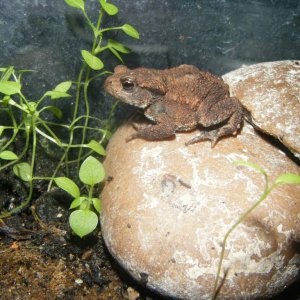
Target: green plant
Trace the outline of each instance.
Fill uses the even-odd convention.
[[[108,120],[101,120],[90,114],[90,105],[88,97],[88,88],[92,81],[110,72],[104,69],[104,62],[98,57],[107,49],[123,63],[122,54],[126,54],[131,51],[119,42],[109,39],[103,46],[103,34],[108,31],[119,30],[132,37],[138,39],[139,35],[135,28],[128,24],[117,27],[102,28],[102,18],[105,13],[111,16],[118,14],[118,8],[114,5],[103,0],[99,0],[100,7],[97,20],[94,24],[85,10],[86,3],[82,0],[65,0],[66,4],[81,11],[93,34],[92,46],[90,50],[82,49],[81,54],[83,62],[76,81],[65,81],[59,84],[53,89],[44,93],[38,100],[32,101],[26,98],[22,91],[23,79],[23,74],[32,71],[26,70],[17,71],[13,66],[5,68],[0,68],[0,114],[6,114],[6,123],[0,123],[0,171],[12,167],[15,174],[29,185],[29,190],[26,200],[14,209],[0,214],[0,218],[7,217],[19,211],[29,204],[32,197],[34,180],[47,178],[49,181],[48,190],[52,187],[53,180],[57,182],[57,174],[64,167],[68,176],[68,166],[72,163],[76,163],[78,167],[82,161],[93,152],[103,156],[105,152],[103,145],[111,135],[111,117],[116,106],[113,104]],[[54,144],[61,152],[56,168],[50,177],[39,177],[35,176],[36,157],[38,144],[42,144],[42,139],[47,140],[49,144]],[[63,113],[57,105],[61,101],[67,101],[72,97],[70,92],[72,85],[76,87],[75,102],[72,118],[69,124],[49,121],[47,113],[52,113],[58,120],[62,118]],[[24,138],[24,148],[20,151],[13,151],[12,147],[19,137]],[[88,140],[87,131],[95,132],[99,138]],[[74,138],[76,132],[80,130],[81,142],[76,144]],[[90,120],[98,122],[101,126],[93,127],[89,125]],[[86,198],[80,205],[81,211],[90,198]],[[44,105],[49,98],[56,105]],[[64,136],[57,135],[57,128],[64,131]],[[83,114],[79,115],[79,107],[82,107]],[[71,156],[71,149],[78,151]],[[76,217],[80,218],[80,213],[76,213]],[[76,158],[70,161],[70,157]],[[74,214],[71,214],[73,221]]]
[[[80,195],[80,190],[76,183],[70,179],[66,177],[60,177],[54,178],[55,183],[62,189],[71,195],[74,199],[71,204],[70,209],[78,208],[71,213],[69,221],[70,225],[73,230],[78,236],[82,237],[92,232],[96,227],[98,223],[98,215],[92,210],[94,209],[97,213],[101,213],[101,203],[99,198],[93,197],[94,186],[99,183],[103,181],[105,177],[105,171],[102,164],[97,159],[92,156],[90,156],[85,159],[80,168],[79,173],[79,177],[81,181],[87,188],[88,194],[84,195]]]
[[[137,39],[139,38],[139,34],[133,26],[127,24],[117,27],[105,28],[101,28],[103,15],[104,12],[111,16],[118,14],[118,8],[114,5],[103,0],[99,0],[101,7],[96,23],[94,24],[89,17],[85,9],[85,2],[82,0],[64,0],[68,5],[80,10],[84,16],[89,26],[93,33],[92,49],[90,51],[86,50],[81,50],[81,54],[84,60],[84,63],[80,70],[77,81],[77,88],[74,112],[73,113],[73,120],[78,119],[78,110],[81,91],[83,80],[83,87],[84,101],[86,116],[90,116],[90,107],[87,94],[88,87],[91,81],[104,74],[109,73],[106,71],[91,77],[91,70],[98,71],[104,68],[104,62],[96,56],[106,50],[110,50],[123,64],[123,61],[119,52],[125,54],[130,52],[128,48],[121,44],[113,40],[109,39],[106,45],[102,47],[103,35],[104,32],[115,30],[120,30],[132,37]],[[88,125],[89,119],[88,117],[84,117],[84,123],[82,135],[82,141],[84,141],[86,136],[86,129]],[[78,164],[79,162],[83,151],[80,148],[78,158]],[[73,135],[70,139],[70,143],[72,143]]]
[[[223,260],[226,247],[226,243],[230,235],[238,225],[242,223],[256,207],[260,205],[277,186],[284,184],[300,184],[300,175],[288,173],[279,175],[270,185],[267,172],[262,168],[258,165],[250,162],[244,161],[235,161],[235,165],[239,166],[243,166],[251,168],[257,171],[263,175],[265,183],[264,189],[262,194],[258,200],[247,210],[241,215],[238,219],[230,228],[225,235],[222,242],[222,248],[219,261],[217,272],[212,295],[212,299],[216,299],[218,288],[218,284],[222,267]]]

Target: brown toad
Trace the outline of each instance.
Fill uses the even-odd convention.
[[[113,74],[106,79],[104,86],[107,92],[121,101],[143,109],[146,117],[156,123],[147,127],[138,129],[138,131],[127,139],[143,138],[149,140],[159,140],[174,136],[175,132],[180,131],[188,131],[194,129],[199,125],[202,130],[201,134],[195,137],[186,143],[187,145],[204,140],[211,140],[212,148],[220,137],[235,134],[241,125],[243,118],[243,107],[237,98],[230,97],[228,85],[224,83],[222,79],[208,72],[201,71],[194,66],[188,65],[184,65],[164,70],[159,70],[144,68],[139,68],[131,70],[126,67],[121,65],[116,67]]]

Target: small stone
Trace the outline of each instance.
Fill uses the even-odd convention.
[[[82,259],[85,260],[89,260],[91,257],[93,253],[93,250],[92,249],[85,251],[82,255]]]
[[[75,279],[75,283],[78,285],[79,285],[83,284],[83,280],[79,278],[80,279]]]
[[[69,259],[70,261],[74,261],[75,259],[75,255],[71,253],[69,255]]]
[[[127,290],[127,294],[128,300],[137,300],[140,296],[140,295],[136,290],[131,287],[130,286]]]

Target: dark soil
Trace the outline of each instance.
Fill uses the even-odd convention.
[[[82,239],[72,234],[68,222],[70,199],[67,194],[57,189],[43,193],[42,190],[46,190],[46,185],[38,184],[35,193],[36,199],[31,206],[11,217],[0,220],[0,300],[23,299],[130,299],[162,299],[139,286],[122,270],[116,264],[105,247],[100,230]],[[18,206],[26,198],[26,188],[22,183],[8,180],[7,178],[14,178],[3,171],[0,175],[0,211]]]
[[[138,300],[165,299],[140,286],[127,275],[115,262],[108,252],[103,242],[100,230],[82,239],[73,235],[68,225],[69,206],[71,199],[64,193],[57,189],[47,193],[42,191],[47,189],[44,183],[36,184],[35,197],[32,206],[13,216],[0,221],[0,300],[13,299],[101,299],[110,300],[119,299]],[[26,188],[19,181],[7,180],[14,177],[4,171],[0,175],[0,211],[15,207],[25,200]],[[300,286],[299,282],[288,289],[281,295],[274,299],[278,300],[285,299],[293,300],[300,299]]]

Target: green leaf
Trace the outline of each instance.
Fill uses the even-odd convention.
[[[108,48],[108,46],[102,47],[99,46],[99,45],[95,48],[94,53],[97,54],[98,54],[102,52]]]
[[[64,0],[69,6],[84,10],[84,8],[85,4],[83,0]]]
[[[24,162],[13,166],[13,171],[15,174],[17,176],[22,179],[22,180],[27,182],[32,180],[31,171],[31,167],[28,163]]]
[[[92,198],[92,202],[95,209],[98,213],[100,213],[102,209],[102,204],[100,199],[98,198]]]
[[[82,182],[88,185],[92,186],[102,181],[105,177],[105,171],[103,166],[102,163],[92,156],[88,156],[82,164],[79,171],[79,177]]]
[[[6,160],[14,160],[18,159],[18,157],[14,152],[6,150],[6,151],[1,152],[0,154],[0,158]]]
[[[103,146],[96,141],[94,140],[92,140],[87,144],[85,146],[91,149],[97,153],[104,156],[106,155],[105,148],[104,150]]]
[[[95,70],[99,70],[103,68],[104,66],[103,62],[97,57],[93,55],[88,51],[86,50],[82,50],[81,53],[84,60],[88,65],[91,69]]]
[[[66,93],[70,88],[72,84],[72,82],[70,81],[66,81],[64,82],[63,82],[57,85],[54,89],[54,91],[62,92]]]
[[[28,101],[27,107],[30,112],[33,113],[35,112],[37,107],[37,103],[32,101],[30,101],[29,103]],[[26,108],[26,105],[25,106]]]
[[[81,205],[81,204],[85,199],[86,201],[86,197],[77,197],[79,198],[75,198],[72,202],[70,206],[70,209],[73,209]]]
[[[15,94],[20,93],[21,89],[21,84],[19,82],[11,81],[2,81],[4,82],[0,82],[0,92],[7,95],[11,95]]]
[[[107,3],[106,0],[101,0],[99,1],[102,7],[106,13],[112,16],[113,15],[117,14],[118,12],[118,8],[114,5],[110,3]]]
[[[57,177],[53,179],[58,187],[59,187],[68,193],[73,197],[76,198],[80,197],[80,192],[79,188],[74,181],[66,177]]]
[[[109,50],[124,64],[124,62],[121,56],[120,55],[114,48],[110,47],[109,46]]]
[[[56,99],[71,97],[71,95],[67,93],[53,90],[54,91],[49,91],[45,93],[45,96],[47,96],[51,97],[52,100],[58,100]]]
[[[122,53],[125,53],[126,54],[131,52],[129,48],[128,48],[122,44],[114,40],[110,39],[109,38],[107,45],[109,47],[111,47]]]
[[[98,222],[98,218],[97,214],[89,210],[77,210],[73,212],[72,212],[70,216],[69,221],[71,227],[75,234],[82,238],[84,236],[92,232],[97,226]]]
[[[258,171],[264,175],[267,176],[267,174],[265,170],[258,165],[248,161],[234,161],[234,164],[238,166],[244,166],[254,169]]]
[[[124,24],[120,29],[121,29],[128,35],[136,39],[139,39],[139,34],[137,30],[132,26],[128,24]]]
[[[12,66],[9,67],[4,69],[4,73],[1,77],[0,81],[3,82],[4,82],[8,81],[11,76],[12,75],[14,71],[14,67]]]
[[[275,179],[275,184],[300,184],[300,175],[290,173],[286,173],[277,177],[276,181]]]
[[[3,104],[8,105],[8,104],[13,105],[17,103],[13,101],[10,96],[6,95],[5,95],[2,100],[3,102]]]
[[[43,109],[48,110],[52,112],[57,118],[61,119],[63,114],[61,110],[58,107],[54,106],[48,106]]]
[[[4,126],[0,126],[0,136],[1,136],[5,129],[5,127]]]

